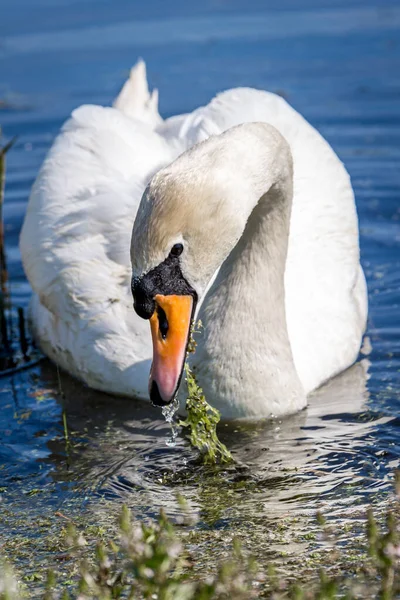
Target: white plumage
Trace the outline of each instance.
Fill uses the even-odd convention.
[[[132,227],[143,191],[153,175],[193,145],[240,123],[255,121],[270,123],[279,130],[289,143],[294,161],[294,192],[285,276],[285,299],[287,327],[296,370],[306,395],[334,375],[346,368],[356,359],[365,325],[367,310],[366,286],[359,260],[358,226],[353,193],[347,172],[329,145],[285,100],[271,93],[250,89],[233,89],[220,94],[210,104],[191,113],[162,121],[157,109],[157,94],[148,92],[144,63],[139,61],[112,107],[83,106],[74,111],[54,143],[41,169],[32,191],[21,235],[20,244],[25,271],[32,286],[31,319],[34,334],[44,352],[62,367],[95,389],[145,399],[152,354],[149,324],[134,313],[130,288],[131,270],[129,253]],[[234,403],[214,402],[226,417],[283,414],[304,406],[304,398],[289,405],[282,399],[281,408],[268,405],[268,387],[264,388],[265,403],[252,402],[251,389],[242,396],[240,386]],[[244,333],[240,341],[244,355],[251,352],[252,323],[246,324],[248,347]],[[268,300],[261,310],[269,311]],[[202,309],[207,308],[207,296]]]

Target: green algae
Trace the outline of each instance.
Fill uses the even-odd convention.
[[[231,454],[224,444],[219,439],[217,433],[217,426],[220,421],[220,415],[219,411],[210,405],[207,401],[202,389],[198,384],[194,374],[186,361],[185,363],[185,378],[187,383],[188,395],[186,402],[186,406],[187,416],[185,420],[180,420],[179,424],[183,427],[189,429],[189,439],[192,446],[200,451],[200,455],[204,464],[226,464],[234,462]],[[202,327],[201,321],[198,321],[191,329],[188,346],[188,354],[193,354],[196,349],[196,342],[194,338],[194,333],[199,333]]]
[[[219,411],[211,406],[206,400],[202,388],[198,385],[195,377],[188,364],[185,362],[185,373],[188,390],[188,396],[186,403],[187,417],[179,423],[182,427],[190,429],[189,438],[191,445],[199,450],[204,464],[230,463],[234,461],[231,454],[224,444],[219,439],[217,433],[217,426],[220,420],[220,415]]]

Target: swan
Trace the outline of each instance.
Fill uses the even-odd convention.
[[[149,92],[144,61],[138,61],[111,107],[84,105],[74,111],[51,147],[32,189],[20,238],[22,262],[33,291],[30,307],[31,330],[42,350],[58,365],[93,388],[115,394],[167,404],[185,388],[180,384],[190,330],[197,315],[203,327],[189,361],[208,399],[226,419],[283,416],[304,408],[311,393],[357,360],[367,318],[367,288],[360,260],[358,226],[354,195],[347,171],[325,139],[282,98],[269,92],[245,88],[228,90],[193,112],[164,120],[159,116],[157,91]]]

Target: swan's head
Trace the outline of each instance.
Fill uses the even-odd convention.
[[[202,296],[211,278],[241,236],[247,219],[238,200],[247,194],[245,179],[232,177],[232,169],[227,170],[226,165],[232,162],[227,155],[232,152],[232,146],[219,142],[224,135],[210,139],[188,151],[154,177],[145,191],[140,204],[133,229],[131,255],[133,272],[132,287],[135,309],[138,315],[150,321],[153,344],[153,361],[150,375],[149,390],[151,400],[158,405],[165,405],[172,401],[178,389],[183,369],[188,341],[197,303]]]

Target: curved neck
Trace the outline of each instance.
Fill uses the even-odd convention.
[[[292,173],[290,152],[286,151],[273,156],[275,170],[266,165],[265,189],[249,216],[242,236],[222,265],[216,279],[206,296],[199,315],[204,327],[203,334],[199,336],[197,351],[193,361],[209,396],[209,401],[227,413],[228,406],[232,417],[249,416],[268,416],[297,411],[306,404],[305,395],[295,369],[286,323],[284,277],[288,244],[292,196]],[[271,182],[271,172],[276,174]]]

